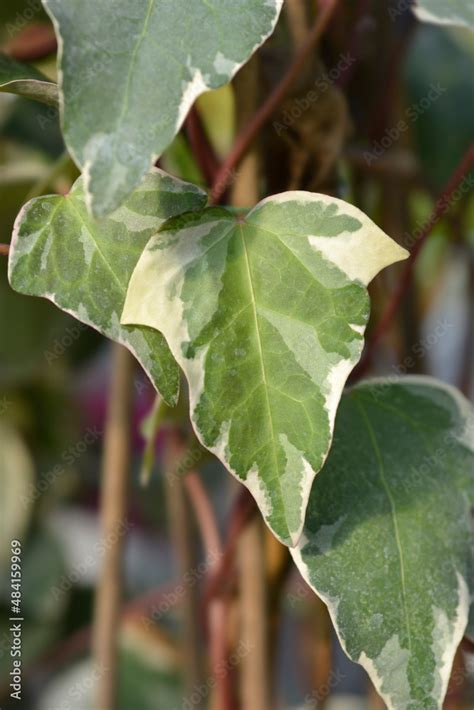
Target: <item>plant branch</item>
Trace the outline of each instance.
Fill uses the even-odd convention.
[[[184,662],[184,675],[186,696],[190,698],[205,680],[201,633],[198,621],[199,613],[198,589],[196,585],[183,583],[190,571],[196,567],[195,552],[189,506],[185,495],[183,478],[176,475],[183,457],[183,448],[182,437],[176,427],[167,432],[163,463],[164,483],[168,523],[175,564],[175,582],[182,585],[183,591],[181,598],[182,620],[182,647]],[[201,708],[203,704],[202,698],[196,707]]]
[[[368,341],[367,351],[355,373],[359,377],[365,373],[370,364],[374,349],[379,341],[388,329],[408,289],[413,273],[414,266],[425,242],[438,222],[450,207],[454,194],[461,185],[474,164],[474,144],[468,150],[454,171],[451,177],[438,199],[431,215],[425,224],[410,254],[403,267],[397,287],[383,314]]]
[[[105,433],[101,499],[101,541],[104,553],[95,605],[93,636],[93,648],[96,667],[101,669],[96,701],[96,707],[101,710],[113,710],[116,706],[118,646],[117,635],[121,613],[122,593],[122,560],[124,544],[123,528],[126,521],[128,477],[130,458],[130,443],[131,413],[133,398],[133,375],[134,361],[129,352],[120,345],[114,344],[112,350],[112,379],[110,391]]]
[[[197,107],[193,107],[186,118],[185,125],[185,130],[194,156],[204,177],[208,184],[212,184],[219,170],[219,161],[209,140],[205,132],[201,118],[196,108]]]
[[[220,168],[215,178],[211,192],[211,202],[215,204],[219,202],[226,189],[228,177],[235,169],[262,128],[285,98],[290,90],[293,83],[303,68],[308,58],[327,27],[337,6],[338,0],[320,0],[320,10],[316,21],[301,49],[278,84],[266,100],[240,132],[232,149]]]
[[[222,554],[222,548],[220,536],[212,506],[199,474],[195,471],[190,471],[184,478],[184,484],[193,507],[196,518],[201,534],[208,562],[209,569],[215,569],[216,565],[216,561]]]
[[[212,705],[215,710],[226,710],[232,707],[232,690],[229,681],[229,674],[220,672],[227,664],[227,636],[226,629],[227,605],[224,598],[215,598],[207,609],[210,641],[210,649],[211,669],[215,694],[214,701]],[[222,546],[215,516],[212,506],[199,474],[191,470],[183,480],[194,511],[206,553],[206,571],[210,575],[214,574],[222,557]]]
[[[220,593],[225,583],[229,577],[229,569],[233,561],[237,542],[242,532],[247,525],[257,513],[257,507],[255,501],[250,494],[247,489],[243,489],[239,494],[231,512],[231,516],[227,540],[223,552],[219,565],[215,573],[211,579],[204,598],[204,606],[210,604],[213,598]]]

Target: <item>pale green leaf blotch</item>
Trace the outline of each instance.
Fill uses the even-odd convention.
[[[120,318],[130,277],[137,262],[150,237],[168,218],[189,210],[200,208],[206,201],[206,196],[199,188],[171,177],[155,168],[124,205],[105,219],[97,221],[90,216],[86,208],[82,177],[76,182],[70,194],[65,197],[59,195],[36,198],[25,205],[16,221],[9,261],[9,277],[12,287],[21,293],[48,298],[63,310],[112,339],[122,343],[134,353],[166,401],[172,404],[176,402],[179,384],[178,368],[161,334],[146,327],[127,328],[120,325]]]
[[[368,283],[380,269],[408,255],[357,208],[334,198],[305,192],[290,192],[264,200],[243,219],[220,207],[172,220],[151,239],[132,276],[122,321],[156,328],[164,334],[189,383],[192,420],[201,442],[219,457],[254,495],[269,526],[284,543],[294,545],[300,536],[312,480],[324,461],[331,442],[335,413],[345,381],[360,356],[369,312]]]
[[[171,0],[118,0],[103,2],[91,0],[43,0],[54,22],[60,46],[60,81],[64,136],[69,150],[83,171],[93,213],[100,217],[117,208],[144,176],[153,160],[171,143],[195,99],[206,90],[224,85],[273,31],[283,0],[193,0],[187,3]]]
[[[470,500],[474,483],[474,436],[472,407],[457,391],[427,377],[405,377],[362,383],[343,396],[338,413],[333,445],[325,466],[316,480],[311,492],[302,540],[292,554],[303,577],[327,605],[341,641],[350,658],[362,664],[389,708],[396,710],[441,709],[455,653],[466,628],[473,583],[474,543],[470,515]]]

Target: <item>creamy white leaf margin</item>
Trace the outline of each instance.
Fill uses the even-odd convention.
[[[369,658],[364,651],[356,658],[351,655],[347,648],[347,641],[338,619],[340,599],[336,597],[326,594],[315,586],[307,564],[303,558],[302,553],[309,540],[303,533],[297,546],[289,550],[302,577],[317,596],[325,603],[341,646],[349,658],[358,663],[366,670],[376,689],[387,706],[388,710],[407,710],[411,701],[406,674],[407,657],[408,651],[401,649],[397,637],[391,637],[377,659]],[[454,656],[465,634],[472,639],[473,629],[468,626],[470,610],[472,620],[474,605],[474,589],[471,594],[466,580],[456,569],[458,592],[457,614],[454,624],[450,624],[443,609],[433,610],[433,614],[438,620],[438,630],[444,641],[443,650],[439,657],[440,680],[433,690],[439,699],[437,707],[441,710],[443,700],[446,694],[451,673]],[[424,396],[430,398],[430,389],[448,394],[457,406],[460,417],[465,423],[464,430],[455,432],[454,437],[474,454],[474,409],[457,388],[430,376],[408,375],[401,378],[396,376],[370,378],[353,387],[366,387],[392,385],[398,382],[408,386],[412,384],[425,388]],[[391,671],[392,679],[392,691],[387,690],[387,677],[381,676],[385,662],[393,666],[393,657],[400,659],[395,671]],[[332,538],[344,521],[339,519],[331,528],[328,545],[325,536],[324,548],[317,544],[323,554],[330,550]],[[433,649],[435,654],[440,643],[434,638]],[[440,404],[435,397],[434,404]]]
[[[463,26],[474,30],[474,3],[470,0],[418,0],[413,10],[418,19],[423,22],[431,23],[449,26]]]
[[[100,189],[94,186],[94,171],[98,164],[99,151],[109,155],[114,152],[113,144],[118,130],[90,132],[86,140],[77,140],[71,128],[74,117],[70,115],[65,119],[67,109],[64,88],[65,82],[64,69],[66,52],[71,51],[71,58],[81,55],[81,47],[70,42],[65,46],[63,19],[83,5],[85,0],[69,0],[69,8],[63,0],[41,0],[53,23],[58,43],[58,77],[60,114],[64,137],[71,157],[81,169],[86,189],[86,201],[90,212],[99,218],[117,209],[153,165],[180,129],[189,110],[199,96],[210,89],[216,88],[231,80],[236,73],[274,31],[284,0],[255,0],[255,7],[270,8],[273,12],[273,17],[265,26],[258,29],[255,23],[245,28],[247,34],[255,32],[255,42],[245,58],[238,61],[227,57],[220,51],[226,47],[218,48],[213,63],[214,77],[202,73],[201,67],[193,66],[189,54],[185,67],[190,77],[181,81],[181,97],[175,119],[173,130],[166,128],[158,146],[154,145],[158,139],[147,138],[145,129],[140,139],[144,145],[127,145],[127,150],[134,154],[133,161],[138,162],[132,176],[131,165],[126,166],[110,163],[115,168],[109,170],[108,195],[100,194]],[[144,11],[144,27],[130,56],[130,65],[134,69],[140,46],[145,38],[150,19],[162,0],[150,0],[142,3]],[[114,76],[106,63],[104,69],[100,63],[95,72],[105,71],[108,78],[107,86],[113,90]],[[163,114],[163,101],[158,101],[154,107],[150,107],[149,114],[160,118],[160,110]],[[222,0],[213,0],[214,5],[230,8],[231,4]],[[161,18],[168,17],[171,5],[169,1],[161,14]],[[158,68],[160,75],[167,76],[167,66],[163,65]],[[109,52],[103,52],[101,56],[103,61],[110,62]],[[79,113],[90,111],[90,106],[82,105]],[[197,3],[213,6],[205,0],[192,0]],[[94,15],[94,6],[89,10],[84,6],[84,12]],[[87,66],[87,45],[82,56]],[[177,61],[167,49],[172,64]],[[169,32],[177,30],[175,21]],[[219,36],[219,29],[215,27],[215,37]],[[101,181],[98,169],[96,183]],[[127,81],[126,94],[130,87]],[[60,12],[64,12],[63,17],[59,18]],[[253,12],[247,7],[247,13]],[[145,69],[149,75],[149,66]]]
[[[52,279],[56,287],[55,291],[45,290],[40,293],[33,293],[16,282],[16,268],[21,259],[30,253],[49,225],[43,224],[37,231],[20,234],[28,222],[28,216],[37,209],[44,208],[51,198],[59,206],[75,199],[81,200],[83,196],[81,191],[82,177],[74,185],[69,196],[49,195],[34,198],[22,207],[15,221],[11,241],[8,265],[8,278],[13,290],[47,299],[72,317],[127,348],[138,360],[152,383],[170,405],[176,405],[179,389],[178,371],[175,363],[176,385],[175,390],[164,395],[165,380],[158,381],[156,367],[151,356],[152,348],[144,333],[139,330],[129,332],[120,325],[120,305],[111,313],[106,313],[102,304],[103,321],[99,322],[97,315],[92,317],[83,303],[70,305],[61,289],[61,281]],[[153,168],[140,186],[130,197],[156,193],[159,197],[160,185],[164,192],[183,198],[182,211],[204,206],[206,199],[205,193],[198,187],[167,174],[161,169]],[[166,220],[165,216],[144,215],[130,210],[124,205],[102,222],[103,229],[112,230],[114,223],[127,229],[129,241],[133,245],[134,235],[146,230],[151,234]],[[90,216],[87,227],[83,224],[80,231],[74,235],[78,249],[70,258],[79,258],[82,249],[84,264],[89,267],[93,257],[99,255],[104,264],[110,268],[102,252],[100,243],[96,242],[91,230],[92,224],[100,230],[101,222],[95,222]],[[45,242],[41,253],[40,270],[45,272],[54,240],[52,229]],[[154,345],[157,350],[157,337],[161,339],[163,363],[166,356],[172,359],[162,335],[154,334]],[[100,289],[106,285],[100,282],[93,284],[100,299]],[[180,211],[178,202],[169,216],[175,216]],[[123,259],[126,245],[122,242]],[[139,242],[135,241],[135,251]]]
[[[199,258],[201,249],[198,239],[207,236],[219,221],[209,216],[209,221],[203,221],[197,226],[181,229],[178,243],[173,244],[174,251],[169,258],[165,250],[157,247],[163,242],[160,234],[151,239],[132,276],[122,317],[122,323],[146,325],[160,330],[164,335],[174,356],[184,371],[189,383],[191,418],[199,440],[206,447],[196,419],[195,412],[204,388],[204,360],[208,351],[204,349],[191,360],[183,356],[182,345],[191,339],[184,314],[184,304],[178,295],[183,284],[183,271],[187,265]],[[306,234],[306,242],[327,264],[324,277],[329,281],[347,276],[347,283],[356,282],[366,286],[378,271],[391,264],[407,257],[408,253],[385,234],[359,209],[341,200],[324,195],[299,191],[294,191],[267,198],[258,204],[246,217],[248,224],[258,228],[257,216],[261,210],[288,203],[301,209],[313,203],[340,210],[339,216],[355,218],[361,225],[359,232],[343,232],[336,236],[328,237]],[[275,529],[270,529],[286,544],[296,544],[303,528],[305,511],[314,477],[323,464],[329,449],[338,402],[348,376],[360,357],[363,343],[359,338],[349,359],[339,358],[323,383],[311,374],[311,361],[301,362],[292,347],[291,334],[286,336],[280,322],[279,334],[313,383],[320,387],[324,396],[330,434],[320,467],[316,470],[309,464],[303,452],[296,449],[285,439],[279,440],[287,455],[287,471],[280,482],[283,488],[295,491],[295,486],[298,482],[301,500],[297,527],[290,530],[290,541],[283,539]],[[245,479],[238,475],[229,463],[228,436],[230,421],[223,425],[218,439],[213,446],[207,446],[237,479],[247,487],[255,498],[267,522],[272,510],[269,491],[255,466],[248,470]],[[236,218],[222,209],[223,236],[236,228]],[[352,330],[362,336],[365,330],[364,325],[354,325]],[[290,460],[299,464],[299,481],[295,481],[298,471],[288,464]],[[314,356],[317,360],[317,336],[313,332]],[[169,290],[175,295],[171,299],[168,294]]]
[[[0,52],[0,91],[15,94],[44,103],[50,106],[56,107],[59,101],[57,85],[32,66],[18,62],[5,55]]]

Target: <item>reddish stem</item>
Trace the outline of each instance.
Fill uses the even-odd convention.
[[[258,510],[255,501],[246,489],[243,489],[238,496],[231,513],[231,518],[229,526],[228,538],[221,557],[219,566],[211,580],[204,598],[204,605],[211,603],[212,599],[221,592],[223,587],[230,576],[229,571],[234,559],[236,544],[242,531]]]
[[[210,639],[210,647],[211,667],[214,678],[216,695],[214,702],[216,710],[225,710],[232,707],[232,691],[229,674],[219,672],[219,669],[226,668],[227,656],[226,625],[226,603],[224,599],[215,598],[208,608],[208,623]],[[212,577],[219,565],[223,554],[220,536],[212,506],[199,474],[191,470],[183,480],[194,511],[206,552],[206,561],[208,574]]]
[[[53,27],[49,23],[39,22],[28,26],[3,47],[2,51],[17,60],[24,62],[31,62],[40,60],[56,51],[57,47],[57,41]]]
[[[294,81],[304,67],[306,61],[324,32],[330,21],[336,8],[338,0],[321,0],[317,19],[305,42],[286,72],[265,102],[257,111],[238,136],[234,145],[215,177],[211,193],[211,202],[215,204],[219,202],[227,187],[228,177],[234,170],[263,126],[269,119],[287,95]]]
[[[219,161],[204,129],[203,123],[195,106],[193,107],[186,118],[185,125],[186,133],[194,156],[205,179],[208,184],[212,184],[219,170]]]
[[[439,220],[446,212],[450,206],[453,195],[459,187],[474,164],[474,144],[468,150],[454,171],[450,179],[438,198],[431,216],[425,224],[402,270],[398,286],[370,337],[366,353],[356,372],[358,377],[365,373],[370,364],[374,349],[379,341],[388,329],[408,289],[413,273],[415,262],[426,240]]]
[[[208,569],[211,571],[216,568],[218,558],[222,555],[222,548],[221,541],[214,512],[210,501],[199,474],[195,471],[190,471],[184,478],[184,484],[193,507],[196,518],[201,534],[207,557]]]
[[[0,255],[8,256],[9,254],[10,249],[10,245],[8,244],[0,244]]]

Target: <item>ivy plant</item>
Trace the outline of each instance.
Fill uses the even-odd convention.
[[[303,536],[292,554],[302,575],[327,605],[343,646],[352,659],[363,665],[389,708],[439,708],[446,692],[455,653],[467,627],[474,574],[474,542],[470,518],[474,492],[473,408],[457,391],[425,376],[363,381],[344,396],[338,411],[335,438],[328,462],[312,488]]]
[[[0,57],[0,89],[59,106],[66,148],[83,173],[68,195],[39,196],[27,202],[16,219],[9,255],[9,282],[17,292],[43,298],[132,351],[167,404],[177,404],[181,370],[189,384],[190,417],[198,438],[252,494],[273,534],[288,547],[303,577],[327,606],[345,651],[364,667],[389,708],[441,708],[457,646],[465,633],[471,633],[474,562],[470,514],[474,498],[473,411],[459,393],[434,380],[410,377],[361,382],[343,394],[346,381],[361,356],[370,310],[369,283],[382,269],[407,258],[409,253],[354,205],[326,194],[295,190],[267,197],[246,211],[211,205],[204,190],[152,166],[178,132],[194,100],[205,90],[226,84],[273,31],[283,0],[193,0],[192,4],[168,0],[97,2],[90,0],[43,0],[55,27],[59,48],[57,85],[35,68]],[[471,4],[422,1],[418,15],[472,25]]]
[[[219,0],[185,3],[172,0],[150,0],[131,3],[126,0],[96,4],[95,0],[45,0],[45,6],[54,21],[61,49],[59,68],[63,131],[69,151],[83,171],[89,205],[96,216],[102,216],[116,209],[143,178],[151,165],[173,139],[195,99],[207,89],[216,88],[227,82],[274,29],[283,0]],[[105,92],[110,98],[105,104],[101,99]]]

